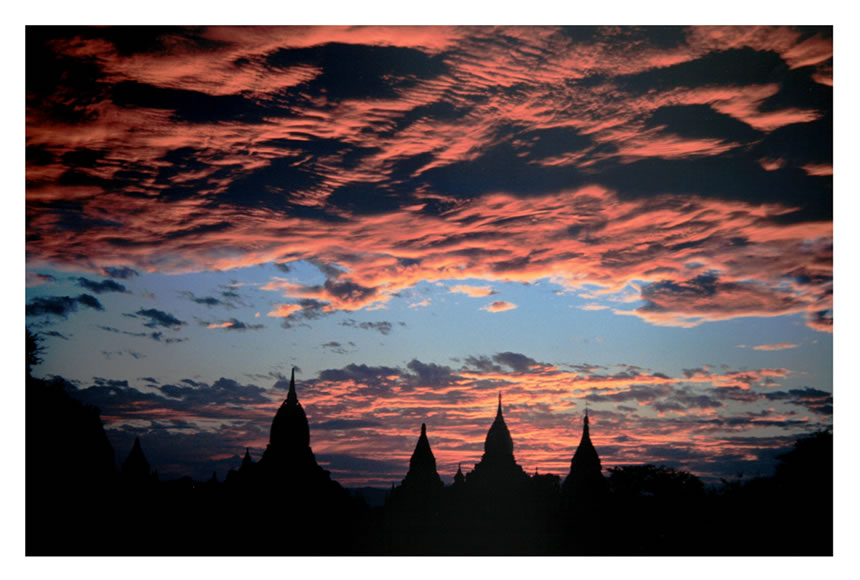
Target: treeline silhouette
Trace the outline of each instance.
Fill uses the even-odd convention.
[[[514,458],[512,439],[504,420],[500,395],[496,416],[487,434],[482,460],[467,475],[459,468],[451,486],[445,486],[439,476],[425,424],[421,429],[405,478],[388,492],[384,505],[373,507],[338,484],[318,465],[310,446],[309,423],[298,399],[293,375],[287,397],[274,416],[267,448],[257,462],[247,449],[240,465],[223,480],[195,481],[188,477],[162,482],[145,457],[145,444],[138,439],[118,469],[97,410],[70,397],[61,380],[41,380],[30,375],[31,365],[38,363],[38,348],[31,352],[28,332],[26,399],[26,550],[28,555],[690,555],[832,555],[832,434],[824,431],[800,439],[780,457],[774,475],[707,488],[697,476],[662,466],[640,465],[614,467],[603,473],[598,454],[591,442],[587,413],[580,442],[564,480],[553,474],[526,474]]]

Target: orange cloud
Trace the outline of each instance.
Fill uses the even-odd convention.
[[[833,175],[833,168],[831,164],[806,164],[801,168],[808,173],[806,174],[819,176],[820,175]]]
[[[590,311],[596,311],[608,309],[609,307],[605,305],[593,303],[588,304],[577,307],[583,310]]]
[[[454,285],[449,288],[449,291],[455,293],[462,293],[474,298],[481,297],[486,297],[495,294],[495,291],[489,286]]]
[[[517,305],[509,302],[503,301],[495,301],[491,303],[480,308],[483,310],[494,313],[499,312],[515,309],[517,308]]]
[[[771,351],[782,350],[797,348],[799,345],[793,343],[789,343],[783,342],[784,343],[767,344],[751,347],[755,350]]]
[[[295,304],[281,304],[283,305],[278,305],[276,309],[267,313],[267,316],[274,317],[288,317],[292,314],[302,309],[301,305]]]
[[[799,107],[761,110],[781,89],[777,83],[654,89],[643,95],[628,94],[611,82],[587,86],[570,80],[615,77],[691,61],[711,52],[744,47],[778,52],[791,66],[825,66],[831,41],[820,36],[805,38],[785,27],[707,27],[685,30],[685,41],[670,49],[624,40],[624,29],[601,29],[602,42],[576,42],[558,29],[519,27],[278,27],[212,28],[200,32],[216,46],[204,56],[179,35],[167,36],[172,50],[122,56],[107,42],[77,38],[54,45],[57,53],[97,60],[110,82],[130,81],[217,97],[245,94],[249,104],[263,106],[317,78],[321,71],[304,65],[270,71],[265,58],[275,50],[319,46],[335,41],[414,49],[444,60],[445,74],[404,84],[391,97],[328,99],[322,96],[297,99],[289,115],[203,122],[178,121],[170,109],[120,107],[107,98],[81,102],[82,123],[61,123],[38,107],[27,107],[27,145],[51,152],[51,162],[27,165],[28,262],[94,269],[123,262],[144,270],[171,272],[234,268],[277,261],[317,260],[343,269],[341,277],[307,287],[276,278],[262,288],[299,301],[315,301],[325,311],[384,308],[395,294],[420,282],[486,280],[486,285],[457,284],[450,289],[474,297],[491,296],[490,283],[549,280],[573,291],[584,287],[604,298],[646,299],[641,293],[652,288],[651,305],[617,312],[654,323],[686,326],[736,317],[807,313],[810,327],[823,330],[831,327],[832,225],[829,221],[788,224],[772,220],[798,209],[791,204],[727,201],[694,192],[638,198],[593,183],[593,168],[603,161],[700,158],[738,149],[730,140],[668,136],[643,124],[660,106],[707,105],[763,131],[818,118],[819,112]],[[509,146],[515,159],[536,141],[508,135],[502,127],[521,127],[527,132],[566,130],[584,139],[581,148],[553,150],[525,166],[578,172],[586,185],[552,187],[524,198],[500,189],[470,194],[456,178],[445,192],[423,183],[384,210],[364,214],[332,200],[342,186],[374,183],[381,200],[410,179],[467,162],[477,163],[487,151]],[[707,297],[683,291],[690,262],[719,274],[719,293]],[[80,176],[68,180],[63,157],[82,148],[105,153],[92,167],[78,167]],[[278,173],[285,158],[296,175],[315,177],[307,182],[285,178],[256,186],[252,179],[262,171]],[[70,209],[49,210],[50,204],[73,202],[75,216],[88,227],[64,228]],[[831,175],[831,166],[805,164],[810,176]],[[297,304],[283,304],[268,314],[282,317],[298,311]],[[321,141],[338,146],[310,154],[302,145]],[[793,282],[791,272],[815,273],[810,284]],[[189,163],[167,161],[175,151],[191,151]],[[348,159],[339,147],[367,152]],[[441,109],[405,122],[412,112]],[[233,188],[244,179],[251,180],[239,196]],[[134,180],[118,179],[133,166]],[[767,160],[761,166],[776,170],[777,161]]]

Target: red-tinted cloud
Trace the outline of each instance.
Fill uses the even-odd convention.
[[[492,303],[488,304],[480,309],[495,313],[510,310],[517,308],[517,305],[506,301],[493,301]]]
[[[792,343],[782,342],[784,343],[766,344],[751,347],[755,350],[773,351],[778,350],[783,350],[797,348],[799,345]]]
[[[550,27],[279,27],[215,28],[191,32],[180,28],[159,38],[159,50],[128,53],[94,30],[46,40],[45,45],[60,62],[90,65],[79,77],[73,66],[53,84],[28,86],[27,133],[28,265],[61,264],[92,271],[123,264],[150,271],[183,272],[304,259],[338,266],[344,273],[312,288],[277,279],[265,287],[292,301],[272,308],[269,315],[286,317],[311,308],[324,312],[382,307],[397,293],[422,281],[533,281],[548,278],[571,290],[593,283],[607,300],[636,286],[644,303],[614,310],[654,323],[686,326],[744,316],[774,316],[805,312],[812,328],[828,330],[832,319],[832,225],[826,210],[833,163],[791,156],[795,141],[780,142],[779,130],[818,123],[830,115],[826,100],[807,97],[827,74],[833,45],[825,30],[808,33],[785,27],[713,27],[676,29],[668,41],[640,28],[601,28],[583,37]],[[668,107],[700,107],[713,123],[686,135],[684,127],[648,122]],[[373,56],[357,82],[326,55],[345,46]],[[744,170],[717,192],[695,164],[714,159]],[[744,62],[717,61],[735,49],[777,66],[771,75],[749,70]],[[611,177],[631,168],[646,167],[645,177],[626,184]],[[638,183],[663,183],[665,189],[642,195]],[[716,282],[702,288],[698,275],[711,272]],[[716,61],[729,68],[706,75]]]

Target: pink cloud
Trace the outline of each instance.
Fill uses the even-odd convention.
[[[486,297],[495,294],[495,291],[489,286],[454,285],[449,288],[449,291],[455,293],[461,293],[474,298],[481,297]]]
[[[781,169],[785,166],[785,162],[781,159],[774,159],[764,158],[759,160],[759,164],[767,171],[773,171]]]
[[[292,314],[302,309],[301,305],[293,304],[281,304],[276,308],[268,313],[267,316],[274,317],[288,317]]]
[[[538,161],[545,167],[575,167],[586,173],[601,160],[702,157],[724,153],[737,145],[720,139],[690,139],[660,134],[641,121],[663,106],[704,104],[764,131],[817,118],[817,111],[795,108],[761,111],[762,104],[780,90],[776,83],[655,90],[641,96],[627,95],[611,82],[585,89],[573,80],[601,75],[607,78],[691,61],[713,51],[745,47],[778,52],[792,67],[824,65],[832,53],[831,40],[816,36],[801,41],[798,32],[782,27],[706,27],[690,29],[680,47],[663,48],[627,42],[624,28],[602,30],[603,40],[576,43],[554,28],[396,27],[214,27],[202,33],[218,47],[203,53],[176,35],[168,52],[122,56],[107,42],[76,38],[54,46],[59,53],[97,59],[111,80],[129,80],[216,95],[245,93],[252,102],[263,103],[321,73],[312,67],[266,68],[265,57],[277,49],[319,46],[332,41],[413,48],[444,57],[447,72],[398,90],[396,98],[327,100],[322,97],[295,105],[290,115],[253,122],[190,123],[178,121],[165,109],[117,107],[107,99],[82,104],[83,123],[60,124],[35,107],[27,110],[27,144],[47,149],[57,158],[84,147],[105,152],[105,157],[83,174],[111,182],[132,164],[141,174],[121,192],[98,185],[63,185],[60,178],[68,168],[60,162],[27,166],[29,260],[93,269],[123,261],[144,270],[179,272],[210,268],[225,269],[283,260],[314,259],[343,268],[344,275],[323,285],[306,287],[276,279],[262,287],[288,299],[319,301],[327,311],[384,308],[393,295],[422,281],[531,282],[548,279],[572,291],[588,286],[601,297],[639,300],[629,289],[665,283],[648,308],[615,311],[657,324],[691,325],[743,316],[775,316],[805,311],[811,328],[829,329],[832,281],[832,223],[775,224],[768,219],[797,209],[788,205],[722,201],[692,194],[636,200],[598,186],[560,189],[527,200],[501,192],[457,200],[436,214],[424,210],[449,196],[426,187],[414,192],[414,203],[389,213],[358,216],[328,203],[336,188],[353,183],[388,183],[398,163],[422,156],[408,172],[412,177],[459,162],[474,161],[493,146],[510,145],[499,128],[575,129],[595,140],[593,145]],[[294,153],[296,167],[319,176],[319,183],[274,193],[302,208],[327,209],[344,222],[337,225],[302,217],[300,211],[233,207],[219,202],[236,182]],[[370,150],[360,161],[347,165],[338,153],[312,155],[272,144],[328,139]],[[65,236],[49,235],[61,227],[62,214],[36,210],[35,202],[75,201],[92,226]],[[694,261],[719,274],[719,291],[710,297],[664,290],[688,284],[686,264]],[[438,103],[442,98],[461,114],[455,120],[422,117],[400,128],[402,117],[417,107]],[[170,166],[165,154],[184,147],[195,150],[190,167]],[[180,201],[158,203],[167,188],[179,184],[191,187],[195,193]],[[786,274],[800,269],[816,273],[816,282],[805,286],[786,281]],[[460,284],[450,289],[474,297],[489,296],[491,287]],[[290,316],[301,307],[282,303],[269,316]],[[809,175],[830,175],[832,166],[806,165]],[[168,184],[157,176],[161,167],[176,169]],[[776,169],[778,160],[762,161],[763,168]]]
[[[765,344],[752,347],[754,350],[773,351],[790,349],[797,348],[799,345],[792,343],[783,342],[781,343],[769,344]]]
[[[808,164],[801,167],[807,174],[815,176],[822,176],[833,175],[833,165],[824,163],[826,164]]]
[[[495,301],[481,308],[483,310],[494,313],[499,312],[515,309],[517,308],[517,305],[509,302],[503,301]]]

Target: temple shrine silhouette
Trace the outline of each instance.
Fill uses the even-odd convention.
[[[404,554],[452,554],[543,553],[553,544],[547,538],[552,535],[555,511],[583,512],[602,499],[603,479],[599,457],[590,439],[586,414],[581,441],[571,461],[571,469],[563,484],[554,475],[528,475],[515,460],[513,440],[503,415],[502,396],[499,392],[496,415],[486,435],[483,456],[471,471],[464,475],[460,465],[452,486],[446,487],[437,470],[426,427],[423,423],[404,478],[387,496],[376,542],[383,553]],[[277,411],[271,425],[269,442],[259,462],[254,462],[247,448],[239,470],[230,470],[225,482],[229,487],[264,494],[273,493],[304,498],[301,505],[294,508],[312,512],[316,519],[335,520],[349,510],[349,495],[316,461],[311,447],[309,422],[298,399],[293,370],[287,396]],[[301,543],[307,537],[303,536],[293,539]],[[313,547],[305,543],[302,552]]]
[[[271,422],[268,444],[257,462],[247,447],[237,469],[231,469],[222,483],[215,474],[203,483],[187,477],[163,482],[146,458],[144,441],[137,438],[118,471],[96,410],[71,398],[60,380],[46,381],[28,375],[27,398],[27,554],[32,555],[721,555],[832,554],[832,442],[832,435],[824,432],[799,440],[791,451],[782,455],[775,476],[736,484],[726,483],[719,492],[707,492],[696,475],[651,465],[613,467],[606,477],[591,439],[588,409],[584,414],[581,436],[564,479],[554,474],[529,474],[516,462],[513,439],[504,418],[501,392],[480,460],[467,473],[459,463],[451,485],[445,485],[438,471],[427,425],[423,422],[404,478],[387,492],[383,505],[369,505],[362,496],[343,488],[317,461],[311,447],[309,420],[298,398],[293,370],[288,391]],[[799,498],[820,502],[826,509],[785,510],[785,505],[796,505]],[[752,511],[761,515],[758,527],[737,528],[736,522]],[[794,534],[798,520],[816,535]]]

